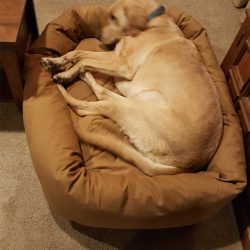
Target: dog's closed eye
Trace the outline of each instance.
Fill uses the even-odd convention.
[[[117,20],[116,15],[115,17],[112,13],[110,16],[110,18],[112,21],[116,21]]]

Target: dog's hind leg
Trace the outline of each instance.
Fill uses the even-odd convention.
[[[68,103],[79,116],[92,115],[101,115],[109,118],[118,124],[123,132],[130,138],[130,142],[136,147],[134,148],[124,143],[120,149],[116,144],[109,143],[111,141],[104,141],[100,138],[93,142],[93,136],[89,138],[84,138],[87,142],[104,148],[109,150],[116,155],[133,164],[147,174],[151,176],[163,174],[176,174],[186,171],[177,167],[158,163],[147,157],[146,151],[148,147],[152,148],[152,141],[158,140],[153,133],[154,140],[150,136],[150,131],[154,130],[151,125],[155,122],[150,123],[151,119],[147,116],[147,110],[150,109],[145,102],[139,104],[140,100],[136,100],[135,103],[129,101],[128,98],[114,98],[93,102],[81,101],[76,99],[67,93],[67,92],[60,84],[58,87]],[[139,125],[134,121],[139,120]]]
[[[75,112],[77,114],[80,116],[93,115],[101,115],[105,116],[105,109],[110,109],[110,107],[109,103],[106,102],[108,101],[98,101],[94,102],[82,101],[77,99],[72,96],[66,91],[62,85],[57,85],[65,100],[69,105]]]
[[[94,115],[100,115],[111,118],[113,116],[115,119],[117,115],[117,106],[122,106],[118,104],[120,100],[125,99],[125,98],[114,93],[103,88],[105,91],[102,90],[98,92],[99,98],[100,96],[102,100],[93,102],[91,102],[79,100],[75,98],[68,93],[63,86],[58,84],[59,85],[57,85],[59,89],[66,101],[71,107],[79,116]]]
[[[119,99],[123,99],[126,98],[109,90],[103,87],[97,83],[97,82],[91,73],[87,72],[84,76],[80,76],[81,79],[85,81],[92,90],[96,96],[98,100]]]

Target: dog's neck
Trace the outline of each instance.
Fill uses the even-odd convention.
[[[144,31],[154,30],[156,29],[163,28],[166,30],[167,30],[172,33],[173,32],[178,35],[183,37],[183,34],[178,26],[177,26],[172,17],[166,14],[167,15],[161,15],[154,18],[150,21],[147,24]]]
[[[161,15],[157,16],[152,19],[146,23],[146,29],[152,28],[161,27],[169,26],[172,21],[173,21],[171,17],[167,15]]]

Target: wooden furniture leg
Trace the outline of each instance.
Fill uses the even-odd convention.
[[[9,84],[13,97],[14,100],[17,104],[20,111],[22,111],[23,88],[22,84],[21,73],[20,65],[17,56],[14,46],[13,48],[9,48],[7,49],[1,50],[0,55],[1,63],[6,74]]]

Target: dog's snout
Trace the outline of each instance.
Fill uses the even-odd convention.
[[[101,35],[101,40],[104,44],[108,46],[112,45],[112,46],[116,44],[122,37],[123,35],[121,30],[120,27],[116,26],[113,25],[113,24],[109,24],[103,28]]]
[[[114,50],[117,42],[113,42],[115,43],[111,43],[107,44],[103,43],[104,49],[110,50]]]

